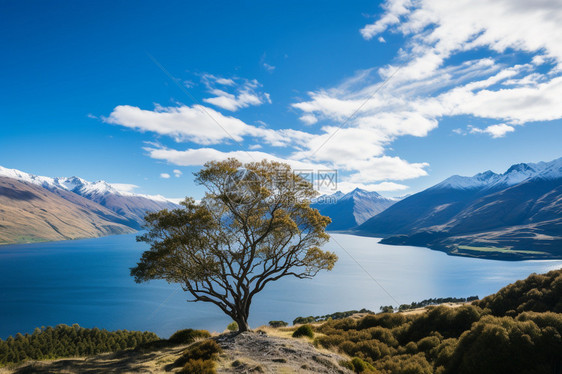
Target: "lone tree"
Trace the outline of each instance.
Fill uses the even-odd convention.
[[[200,203],[188,197],[181,203],[182,208],[151,213],[146,216],[148,232],[136,239],[150,244],[151,248],[143,253],[141,260],[130,272],[137,283],[155,279],[163,279],[171,283],[178,283],[193,297],[187,301],[202,301],[214,303],[237,323],[240,331],[247,331],[251,299],[269,283],[286,276],[294,276],[298,278],[311,278],[324,269],[331,270],[337,260],[337,255],[319,249],[330,237],[324,230],[331,220],[310,207],[310,201],[317,193],[310,182],[292,172],[290,165],[268,161],[244,164],[234,158],[223,161],[206,162],[203,169],[195,174],[197,182],[208,189]]]

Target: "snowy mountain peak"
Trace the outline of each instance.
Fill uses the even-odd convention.
[[[562,178],[562,158],[548,162],[540,162],[535,164],[531,163],[521,163],[512,165],[504,174],[497,174],[489,170],[485,172],[477,174],[472,177],[468,177],[455,175],[446,179],[432,188],[472,189],[475,188],[489,188],[497,186],[510,186],[518,184],[528,179],[535,178],[551,179]]]
[[[381,195],[374,191],[369,191],[359,188],[355,188],[354,190],[349,193],[349,194],[354,196],[369,197],[380,197]]]
[[[124,196],[137,196],[160,202],[167,202],[168,200],[162,196],[158,195],[154,196],[121,191],[117,189],[107,182],[102,180],[94,182],[90,182],[77,176],[69,177],[58,177],[54,178],[34,175],[15,169],[10,169],[0,166],[0,177],[6,177],[15,179],[43,187],[51,191],[60,189],[72,192],[85,197],[101,196],[109,194]]]

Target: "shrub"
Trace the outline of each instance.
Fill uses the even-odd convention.
[[[200,360],[204,361],[209,360],[215,360],[222,351],[221,347],[213,340],[209,339],[202,342],[196,343],[186,349],[181,357],[176,360],[174,364],[175,367],[182,366],[186,364],[191,360]]]
[[[298,338],[304,336],[306,336],[312,338],[314,337],[314,334],[311,326],[309,325],[301,325],[297,330],[296,329],[292,335],[293,337]]]
[[[190,359],[178,373],[195,374],[213,374],[217,373],[215,369],[215,362],[211,360],[206,360],[198,359],[196,360]]]
[[[351,361],[352,370],[356,373],[365,373],[374,372],[375,368],[370,364],[358,357],[354,357]]]
[[[189,344],[193,342],[197,339],[208,338],[212,335],[206,330],[201,330],[185,329],[183,330],[179,330],[174,333],[168,340],[171,344]]]
[[[284,321],[269,321],[269,326],[275,328],[285,327],[288,326],[288,323]]]
[[[227,326],[227,330],[234,332],[234,331],[238,331],[238,326],[237,322],[234,321]]]

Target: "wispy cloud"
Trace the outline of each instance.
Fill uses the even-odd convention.
[[[256,80],[249,80],[235,77],[229,78],[218,77],[211,74],[203,74],[202,80],[212,97],[204,98],[203,101],[229,111],[236,111],[242,108],[259,105],[266,103],[271,103],[270,95],[266,92],[262,92],[262,85]]]

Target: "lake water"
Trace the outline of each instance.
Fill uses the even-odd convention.
[[[179,287],[159,280],[137,285],[129,275],[129,268],[135,265],[147,245],[135,242],[135,234],[93,239],[0,247],[0,338],[4,339],[18,332],[31,333],[35,327],[77,323],[84,327],[154,331],[163,338],[181,328],[202,328],[221,332],[230,321],[216,306],[206,303],[186,303],[186,295]],[[507,262],[447,256],[443,253],[419,247],[391,246],[377,244],[378,239],[340,234],[332,234],[332,240],[324,248],[338,253],[339,260],[332,272],[323,272],[310,281],[288,278],[268,285],[254,300],[251,311],[250,326],[256,327],[272,320],[284,320],[290,322],[297,316],[322,315],[339,311],[367,308],[377,312],[381,305],[396,305],[436,297],[465,297],[476,295],[483,297],[518,279],[523,279],[533,272],[540,273],[562,267],[562,261],[539,261]]]

